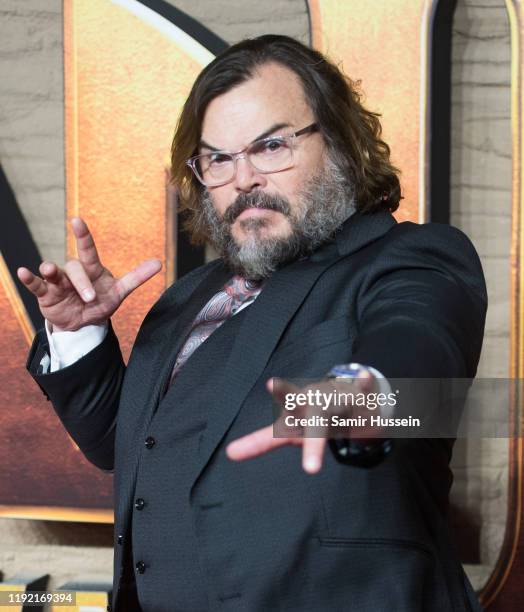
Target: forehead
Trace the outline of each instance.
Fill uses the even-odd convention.
[[[201,137],[206,142],[218,148],[229,149],[246,146],[274,124],[288,124],[296,129],[303,127],[314,120],[313,113],[306,101],[304,91],[298,76],[291,70],[277,63],[268,63],[258,68],[251,78],[211,101],[204,114]]]

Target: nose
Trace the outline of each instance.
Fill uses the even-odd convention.
[[[235,161],[236,165],[236,173],[234,181],[235,189],[239,192],[249,193],[253,190],[266,186],[267,182],[265,175],[257,171],[252,165],[246,156],[242,155],[237,157]]]

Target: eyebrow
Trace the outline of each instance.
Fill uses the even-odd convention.
[[[260,134],[252,141],[249,144],[263,139],[272,134],[276,131],[291,126],[291,124],[287,123],[276,123],[266,130]],[[213,146],[207,143],[203,140],[200,140],[199,144],[199,148],[204,148],[208,149],[212,151],[220,151],[225,149],[220,149]]]

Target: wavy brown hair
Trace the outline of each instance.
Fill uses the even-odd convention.
[[[198,152],[204,115],[208,105],[213,99],[251,78],[258,66],[275,61],[293,71],[300,79],[308,102],[332,157],[342,171],[354,185],[357,210],[363,213],[372,213],[381,210],[397,210],[401,198],[399,172],[390,162],[390,148],[381,138],[382,130],[378,114],[364,108],[358,86],[320,53],[287,36],[265,35],[239,42],[214,59],[198,76],[185,103],[176,128],[171,149],[171,171],[173,183],[178,187],[181,210],[186,211],[186,226],[194,242],[204,242],[206,237],[200,207],[200,199],[203,188],[185,162]]]

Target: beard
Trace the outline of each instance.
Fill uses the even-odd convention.
[[[323,244],[331,240],[344,221],[356,210],[353,184],[329,158],[322,171],[309,180],[299,195],[296,207],[292,207],[288,199],[282,196],[268,194],[260,191],[240,194],[221,217],[216,211],[208,190],[203,193],[201,204],[201,220],[211,244],[233,272],[251,280],[264,280],[285,264],[307,256]],[[271,221],[260,217],[244,219],[239,224],[248,236],[239,245],[232,236],[231,227],[238,216],[247,208],[261,208],[277,211],[287,217],[292,231],[286,236],[274,237],[265,235],[260,231],[269,226]]]

